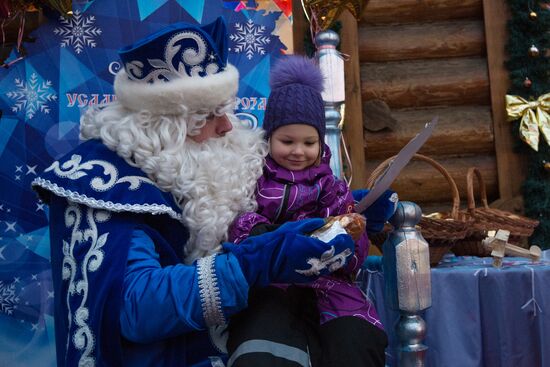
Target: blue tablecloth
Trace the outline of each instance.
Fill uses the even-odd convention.
[[[532,263],[527,259],[506,257],[500,270],[492,266],[492,258],[446,256],[436,268],[432,268],[432,307],[425,311],[422,315],[427,324],[427,334],[424,342],[429,348],[426,357],[426,365],[430,367],[538,367],[550,367],[550,261],[547,250],[545,256],[539,263]],[[384,282],[380,259],[375,257],[366,263],[360,280],[365,293],[375,304],[390,339],[390,346],[387,351],[387,365],[392,366],[396,365],[398,342],[395,335],[395,326],[399,318],[398,311],[386,309],[383,302]]]

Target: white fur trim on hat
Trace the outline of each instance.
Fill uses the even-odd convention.
[[[120,70],[115,77],[114,88],[117,100],[121,104],[128,109],[136,111],[147,110],[154,114],[182,114],[184,105],[188,110],[197,111],[212,111],[235,96],[238,90],[239,72],[232,64],[228,64],[223,71],[202,77],[198,76],[157,83],[142,83],[130,80],[124,69]]]

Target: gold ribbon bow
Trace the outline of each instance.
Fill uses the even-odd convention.
[[[520,127],[520,137],[525,142],[534,150],[538,152],[539,138],[541,132],[549,146],[550,144],[550,93],[543,95],[539,96],[537,100],[529,101],[521,97],[512,95],[506,95],[506,109],[508,117],[508,121],[512,121],[521,118]]]

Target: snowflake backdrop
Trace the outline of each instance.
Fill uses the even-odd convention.
[[[56,159],[78,145],[78,127],[81,111],[91,105],[112,101],[114,75],[121,67],[117,54],[118,49],[171,23],[181,21],[205,24],[222,15],[227,20],[229,36],[229,61],[239,68],[241,80],[237,101],[238,115],[255,127],[262,121],[267,97],[269,93],[268,74],[272,62],[281,55],[292,52],[291,13],[291,0],[254,1],[187,0],[73,0],[73,18],[65,19],[56,14],[46,13],[48,21],[32,34],[37,41],[25,44],[27,56],[7,69],[0,68],[0,244],[0,366],[55,366],[53,322],[51,309],[53,296],[49,264],[48,209],[30,189],[30,181]],[[14,51],[10,59],[19,57]]]

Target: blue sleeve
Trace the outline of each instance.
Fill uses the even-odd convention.
[[[130,341],[148,343],[195,330],[205,329],[212,306],[220,313],[218,319],[225,319],[247,306],[248,286],[236,258],[230,254],[221,254],[213,257],[209,271],[201,270],[203,274],[210,272],[212,276],[206,277],[202,275],[196,264],[190,266],[179,264],[162,268],[159,262],[159,256],[150,237],[141,230],[134,230],[132,236],[124,279],[123,296],[120,319],[122,335]],[[205,301],[210,305],[210,310],[204,311]]]

